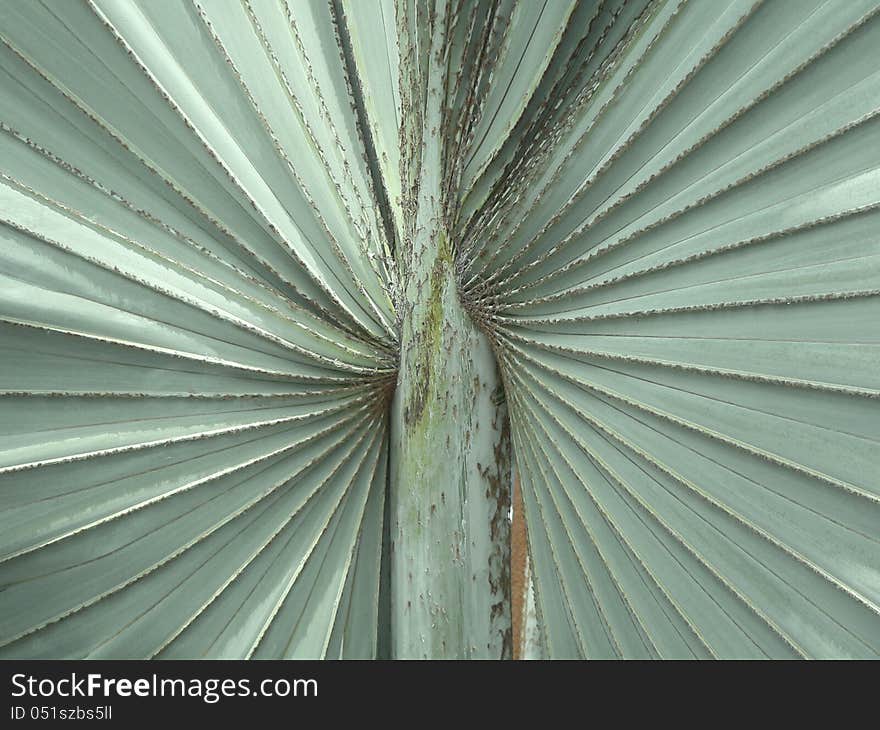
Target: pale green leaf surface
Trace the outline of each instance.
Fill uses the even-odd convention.
[[[669,0],[289,1],[1,0],[0,25],[0,655],[6,657],[301,657],[368,658],[385,654],[392,625],[382,588],[388,551],[389,405],[399,360],[401,249],[429,214],[443,217],[455,252],[460,302],[490,339],[503,379],[528,534],[537,654],[556,658],[873,657],[880,655],[880,239],[880,71],[880,5],[874,0]],[[443,191],[428,211],[414,209],[419,181]],[[443,149],[430,158],[419,134],[438,133]]]

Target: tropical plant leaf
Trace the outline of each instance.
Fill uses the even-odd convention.
[[[487,310],[502,352],[531,547],[538,612],[548,655],[568,657],[696,657],[877,656],[879,590],[876,387],[879,241],[879,76],[870,51],[880,40],[876,3],[653,3],[632,23],[560,117],[545,109],[542,133],[510,142],[509,161],[485,203],[461,231],[474,253],[464,264],[472,306]],[[531,152],[540,137],[554,140],[544,152]]]
[[[374,656],[377,649],[379,568],[387,447],[386,419],[376,405],[394,368],[389,272],[381,267],[387,245],[363,159],[354,111],[339,91],[346,89],[329,8],[306,8],[302,17],[279,5],[181,4],[162,3],[3,3],[2,324],[3,607],[0,632],[6,656]]]
[[[0,655],[8,657],[372,657],[386,654],[390,619],[382,594],[390,436],[388,406],[397,376],[399,323],[404,311],[399,250],[418,221],[414,175],[425,159],[411,129],[437,125],[443,139],[436,176],[455,253],[461,302],[492,343],[502,376],[528,532],[529,654],[553,657],[876,657],[880,652],[880,490],[877,485],[880,378],[880,68],[880,6],[875,0],[678,2],[673,0],[277,1],[1,0],[0,22]],[[436,39],[443,38],[442,113],[426,117],[418,95]]]

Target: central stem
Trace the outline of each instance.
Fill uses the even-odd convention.
[[[511,657],[510,556],[510,440],[507,413],[496,362],[488,338],[475,326],[461,304],[455,274],[455,252],[446,222],[445,175],[442,135],[448,76],[444,51],[447,44],[446,4],[439,4],[423,18],[418,9],[405,5],[398,19],[402,36],[401,89],[403,110],[401,136],[403,190],[401,239],[396,253],[401,280],[397,305],[400,319],[400,364],[391,417],[391,479],[389,492],[391,651],[396,658],[506,658]]]
[[[494,357],[486,336],[476,328],[460,304],[456,288],[452,248],[443,231],[425,231],[413,240],[413,263],[405,293],[408,304],[402,320],[400,374],[392,411],[391,553],[392,651],[397,658],[506,658],[511,652],[509,555],[510,454],[507,414]]]

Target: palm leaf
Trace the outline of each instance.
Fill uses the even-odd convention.
[[[96,0],[5,2],[0,4],[0,654],[9,657],[372,657],[386,654],[391,621],[386,600],[389,399],[396,379],[399,322],[405,310],[399,252],[412,235],[419,199],[413,172],[428,164],[454,244],[461,301],[494,345],[509,410],[529,543],[530,652],[552,657],[876,657],[880,652],[880,493],[877,486],[880,223],[880,7],[875,0],[675,2],[671,0],[398,2]],[[424,159],[411,131],[436,126],[443,142],[440,160]],[[436,117],[416,90],[442,88]],[[441,53],[443,77],[429,79],[431,53]]]

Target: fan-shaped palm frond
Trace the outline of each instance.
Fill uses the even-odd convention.
[[[407,621],[427,635],[447,618],[401,604],[393,584],[424,559],[464,582],[439,535],[405,512],[393,479],[413,478],[416,462],[399,462],[399,437],[413,413],[390,407],[399,376],[407,393],[428,394],[448,381],[412,377],[424,325],[476,324],[452,383],[473,377],[494,354],[511,428],[513,457],[522,485],[539,653],[552,657],[864,657],[880,655],[880,489],[878,483],[880,320],[880,5],[874,0],[689,0],[375,0],[164,0],[2,1],[0,11],[0,655],[11,657],[366,657],[401,653],[393,632]],[[486,511],[469,471],[494,484],[506,473],[447,459],[466,450],[506,458],[475,415],[456,412],[419,437],[438,446],[431,465],[449,471],[457,529],[450,553],[488,562],[473,595],[493,601],[507,589],[506,528],[481,533]],[[454,301],[425,302],[446,253],[464,318],[429,319]],[[427,556],[402,563],[391,543],[408,528]],[[442,644],[453,655],[503,655],[509,639],[460,648]],[[501,602],[471,630],[503,633],[508,610]],[[467,439],[450,452],[449,440],[467,422]],[[506,509],[506,484],[489,503]]]

